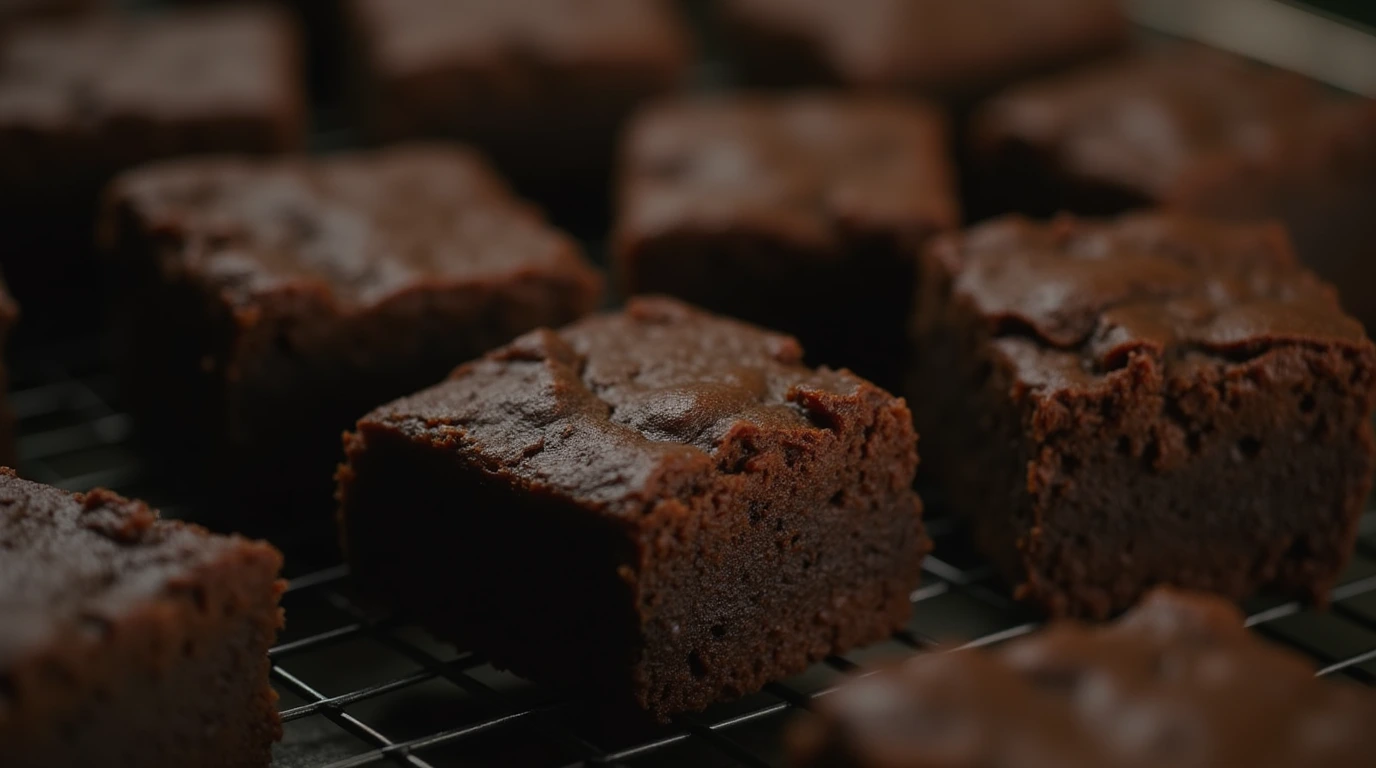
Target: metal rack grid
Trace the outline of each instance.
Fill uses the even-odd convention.
[[[287,630],[271,653],[273,683],[280,693],[286,736],[274,755],[278,768],[346,768],[371,765],[560,767],[567,766],[744,766],[754,768],[781,765],[781,737],[787,723],[809,709],[813,698],[827,694],[843,674],[880,658],[909,655],[940,644],[992,645],[1036,629],[1035,617],[1006,597],[985,565],[963,548],[951,522],[939,517],[928,522],[938,549],[926,562],[925,583],[913,593],[914,619],[886,643],[827,660],[798,676],[770,685],[762,692],[698,715],[682,716],[666,727],[618,730],[597,721],[595,710],[579,700],[553,694],[493,668],[476,654],[458,652],[389,617],[357,596],[345,567],[303,561],[288,550]],[[151,500],[173,516],[194,517],[194,510],[158,493],[164,487],[130,444],[131,422],[120,408],[98,339],[79,339],[17,354],[11,399],[20,422],[21,471],[30,478],[78,491],[101,485]],[[1376,687],[1376,512],[1364,517],[1358,555],[1334,594],[1332,610],[1317,614],[1294,602],[1257,600],[1248,605],[1249,623],[1260,633],[1312,656],[1322,675],[1343,676]]]

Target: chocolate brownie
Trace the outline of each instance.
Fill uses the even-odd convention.
[[[822,83],[868,88],[902,88],[960,100],[1034,72],[1056,68],[1120,48],[1126,41],[1129,25],[1117,0],[850,0],[726,0],[727,33],[735,41],[732,50],[747,81],[758,84],[794,86]]]
[[[456,371],[446,383],[375,410],[346,438],[348,462],[340,471],[341,526],[352,571],[404,614],[418,619],[433,632],[543,685],[580,688],[662,718],[755,690],[830,654],[885,637],[905,622],[928,542],[922,528],[920,502],[910,486],[917,460],[910,412],[902,400],[845,371],[806,368],[796,340],[696,310],[668,298],[633,299],[621,313],[597,316],[556,331],[537,330]]]
[[[1242,615],[1230,604],[1212,597],[1162,589],[1111,627],[1088,627],[1068,620],[992,651],[976,650],[921,655],[873,675],[853,680],[818,702],[819,715],[795,727],[788,740],[794,768],[1044,768],[1143,768],[1167,766],[1198,768],[1295,768],[1299,766],[1365,768],[1376,753],[1376,693],[1357,686],[1317,679],[1308,661],[1245,630]]]
[[[243,7],[178,11],[147,17],[105,16],[30,24],[14,29],[0,44],[0,168],[0,225],[7,234],[2,264],[19,298],[40,314],[67,314],[89,298],[74,288],[73,281],[95,283],[91,231],[101,188],[115,173],[155,158],[210,151],[272,152],[300,147],[304,133],[304,99],[299,82],[297,39],[288,17],[268,9]]]
[[[117,293],[130,298],[129,393],[142,422],[180,453],[212,468],[212,486],[275,494],[275,507],[291,502],[328,512],[333,467],[340,457],[339,434],[360,416],[383,402],[437,382],[457,365],[536,327],[567,322],[595,308],[602,282],[575,244],[515,197],[476,155],[458,148],[418,145],[330,157],[265,160],[238,158],[190,158],[137,170],[118,179],[111,191],[104,229],[113,269],[126,283]]]
[[[976,191],[996,208],[1041,215],[1063,210],[1104,216],[1140,206],[1162,206],[1180,211],[1242,220],[1280,218],[1290,228],[1302,260],[1338,286],[1347,309],[1372,328],[1376,326],[1376,149],[1376,100],[1342,95],[1305,78],[1196,45],[1181,44],[1150,49],[1095,68],[1014,88],[992,99],[976,119],[970,139],[983,182]]]
[[[380,142],[419,137],[454,137],[480,146],[523,191],[563,211],[591,199],[604,207],[615,142],[622,123],[642,100],[677,88],[686,78],[690,51],[687,31],[669,0],[350,0],[351,22],[360,56],[359,91],[369,135]]]
[[[917,358],[910,384],[932,480],[944,488],[954,509],[971,523],[975,542],[1019,591],[1054,614],[1108,615],[1128,607],[1156,583],[1212,591],[1238,599],[1265,587],[1323,602],[1351,554],[1362,505],[1371,485],[1374,451],[1371,416],[1376,397],[1376,351],[1357,321],[1341,312],[1334,290],[1298,264],[1279,226],[1223,224],[1171,214],[1142,214],[1106,222],[1061,218],[1047,225],[1011,216],[935,242],[923,258],[922,295],[914,325]]]
[[[699,98],[661,104],[640,117],[627,135],[613,255],[627,293],[668,293],[717,311],[798,335],[816,362],[847,366],[888,386],[901,380],[905,343],[903,328],[911,302],[915,266],[914,247],[933,233],[958,226],[959,212],[944,116],[934,109],[898,100],[816,95],[780,97]]]
[[[8,768],[189,766],[235,768],[268,765],[271,743],[281,737],[275,694],[269,685],[267,651],[283,622],[278,600],[284,586],[277,578],[282,556],[268,544],[213,534],[194,526],[163,520],[145,505],[103,490],[76,495],[16,478],[12,470],[0,469],[0,654],[0,763]]]

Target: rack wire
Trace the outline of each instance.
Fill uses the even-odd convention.
[[[271,652],[273,685],[279,690],[286,735],[273,757],[277,768],[351,768],[358,766],[569,768],[576,766],[672,766],[765,768],[781,765],[783,731],[847,673],[883,658],[901,657],[952,644],[991,645],[1034,631],[1037,617],[1008,598],[987,566],[963,547],[952,521],[939,517],[928,522],[938,548],[926,563],[924,584],[912,593],[913,619],[888,642],[824,661],[800,675],[769,685],[762,692],[699,714],[681,716],[668,726],[627,731],[599,722],[588,702],[544,690],[492,667],[480,656],[450,648],[360,599],[344,566],[288,556],[287,629]],[[101,485],[160,504],[168,515],[195,519],[194,507],[177,502],[132,444],[132,422],[121,409],[99,340],[87,338],[18,351],[10,398],[20,423],[21,472],[31,478],[76,491]],[[1246,605],[1253,629],[1312,657],[1321,675],[1347,678],[1376,687],[1376,509],[1364,516],[1357,555],[1333,595],[1332,609],[1320,614],[1294,602],[1261,599]]]

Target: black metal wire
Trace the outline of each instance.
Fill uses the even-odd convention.
[[[329,723],[360,748],[352,754],[284,749],[278,763],[285,768],[345,768],[378,765],[442,768],[447,765],[506,764],[503,749],[521,750],[536,742],[552,749],[548,761],[515,762],[532,766],[612,766],[655,765],[687,746],[709,756],[706,764],[767,768],[778,764],[778,754],[760,754],[743,735],[762,732],[776,743],[780,723],[836,688],[834,683],[803,691],[788,680],[770,684],[760,695],[701,714],[678,718],[670,727],[625,744],[602,744],[578,724],[579,701],[555,696],[532,704],[479,679],[486,660],[467,652],[445,659],[416,639],[416,629],[372,613],[353,599],[348,569],[339,565],[293,577],[285,596],[289,616],[324,612],[333,618],[326,625],[288,638],[271,651],[272,679],[279,691],[302,702],[282,704],[290,744],[294,727],[312,721]],[[41,356],[17,364],[12,403],[20,423],[21,470],[31,478],[78,491],[103,484],[118,490],[147,487],[150,477],[129,444],[129,420],[114,403],[112,382],[100,366],[100,344],[90,340],[46,348]],[[1252,604],[1248,624],[1269,638],[1300,650],[1315,660],[1320,675],[1343,676],[1376,686],[1376,511],[1365,517],[1353,575],[1333,591],[1333,609],[1323,618],[1294,601]],[[997,618],[1000,627],[965,638],[965,646],[993,645],[1030,632],[1039,626],[999,588],[986,565],[950,556],[942,541],[958,535],[948,521],[932,521],[938,536],[938,552],[925,566],[928,582],[912,593],[916,617],[959,623],[961,612],[977,609]],[[369,704],[394,700],[398,711],[430,705],[418,692],[436,683],[448,685],[473,702],[477,713],[415,734],[397,735],[360,711]],[[390,658],[408,663],[408,671],[340,689],[335,670],[312,668],[311,659],[345,645],[368,643],[361,667]],[[898,633],[892,646],[897,653],[916,653],[938,644],[939,638],[916,628]],[[824,676],[855,672],[861,665],[847,656],[827,658],[815,671]],[[487,762],[446,755],[446,751],[480,743],[497,756]],[[1330,634],[1335,623],[1347,635],[1336,640]],[[1339,654],[1324,645],[1333,641],[1348,650]]]

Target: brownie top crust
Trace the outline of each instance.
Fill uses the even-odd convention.
[[[438,69],[457,66],[502,71],[561,66],[582,69],[648,67],[679,71],[688,57],[688,41],[673,8],[664,0],[354,0],[355,10],[372,42],[379,67],[391,75],[423,74]]]
[[[149,17],[99,16],[76,20],[35,23],[10,34],[0,48],[0,126],[36,130],[84,130],[95,124],[136,130],[127,138],[140,141],[136,126],[158,120],[186,120],[296,110],[301,88],[294,78],[297,50],[293,27],[285,15],[264,7],[183,10]]]
[[[0,601],[0,672],[60,634],[97,639],[138,605],[166,598],[194,601],[196,570],[228,558],[262,559],[280,566],[280,555],[268,545],[235,537],[212,535],[199,527],[162,519],[146,505],[100,489],[82,495],[19,479],[11,469],[0,469]]]
[[[803,367],[801,348],[793,338],[704,313],[669,298],[643,298],[630,301],[623,312],[592,317],[556,331],[539,330],[456,370],[447,382],[376,410],[359,422],[359,430],[396,430],[413,440],[468,455],[486,472],[539,493],[556,495],[616,517],[637,516],[659,499],[691,495],[706,487],[712,476],[745,472],[767,454],[817,455],[839,434],[850,434],[882,408],[907,410],[902,401],[848,372]]]
[[[959,217],[945,118],[936,108],[884,98],[816,96],[701,98],[662,103],[643,114],[630,131],[623,167],[621,236],[646,237],[677,231],[711,231],[728,226],[733,232],[767,234],[804,247],[837,247],[843,234],[925,234],[957,225]]]
[[[160,256],[176,263],[170,270],[194,272],[238,306],[249,306],[270,293],[301,288],[324,293],[339,307],[367,307],[427,284],[479,283],[556,272],[596,285],[601,281],[573,241],[547,224],[536,210],[519,201],[476,155],[458,148],[412,144],[369,153],[343,154],[323,159],[252,160],[240,158],[201,158],[173,161],[130,172],[115,182],[110,197],[116,219],[131,218],[140,230],[172,244]]]
[[[1015,87],[990,100],[975,119],[975,145],[995,146],[1002,142],[1020,142],[1049,154],[1059,170],[1074,177],[1128,188],[1148,199],[1175,201],[1190,197],[1191,190],[1211,190],[1214,180],[1300,171],[1343,178],[1376,170],[1376,100],[1344,96],[1300,75],[1260,65],[1231,54],[1191,44],[1177,44],[1136,53],[1098,67]]]
[[[1253,358],[1274,347],[1288,345],[1347,350],[1371,357],[1374,351],[1359,322],[1343,313],[1333,289],[1297,263],[1283,229],[1272,225],[1233,225],[1168,214],[1141,214],[1110,221],[1081,220],[1066,216],[1047,224],[1010,216],[934,242],[929,253],[951,281],[951,299],[971,308],[1019,366],[1025,377],[1054,389],[1086,383],[1101,374],[1124,367],[1132,356],[1144,354],[1182,372],[1191,366]]]
[[[1033,69],[1038,69],[1116,46],[1126,39],[1129,26],[1117,0],[899,0],[731,0],[731,12],[745,23],[771,28],[816,46],[829,69],[847,84],[872,87],[907,86],[948,95],[986,87]]]
[[[821,700],[821,717],[794,733],[796,752],[811,758],[827,745],[844,743],[863,758],[846,765],[968,768],[1142,768],[1171,765],[1199,768],[1321,766],[1352,768],[1368,765],[1376,743],[1370,724],[1376,721],[1376,697],[1370,691],[1317,678],[1306,659],[1262,641],[1243,627],[1243,615],[1219,598],[1160,589],[1116,624],[1097,628],[1066,621],[990,653],[977,650],[918,656],[898,667],[854,681]]]

